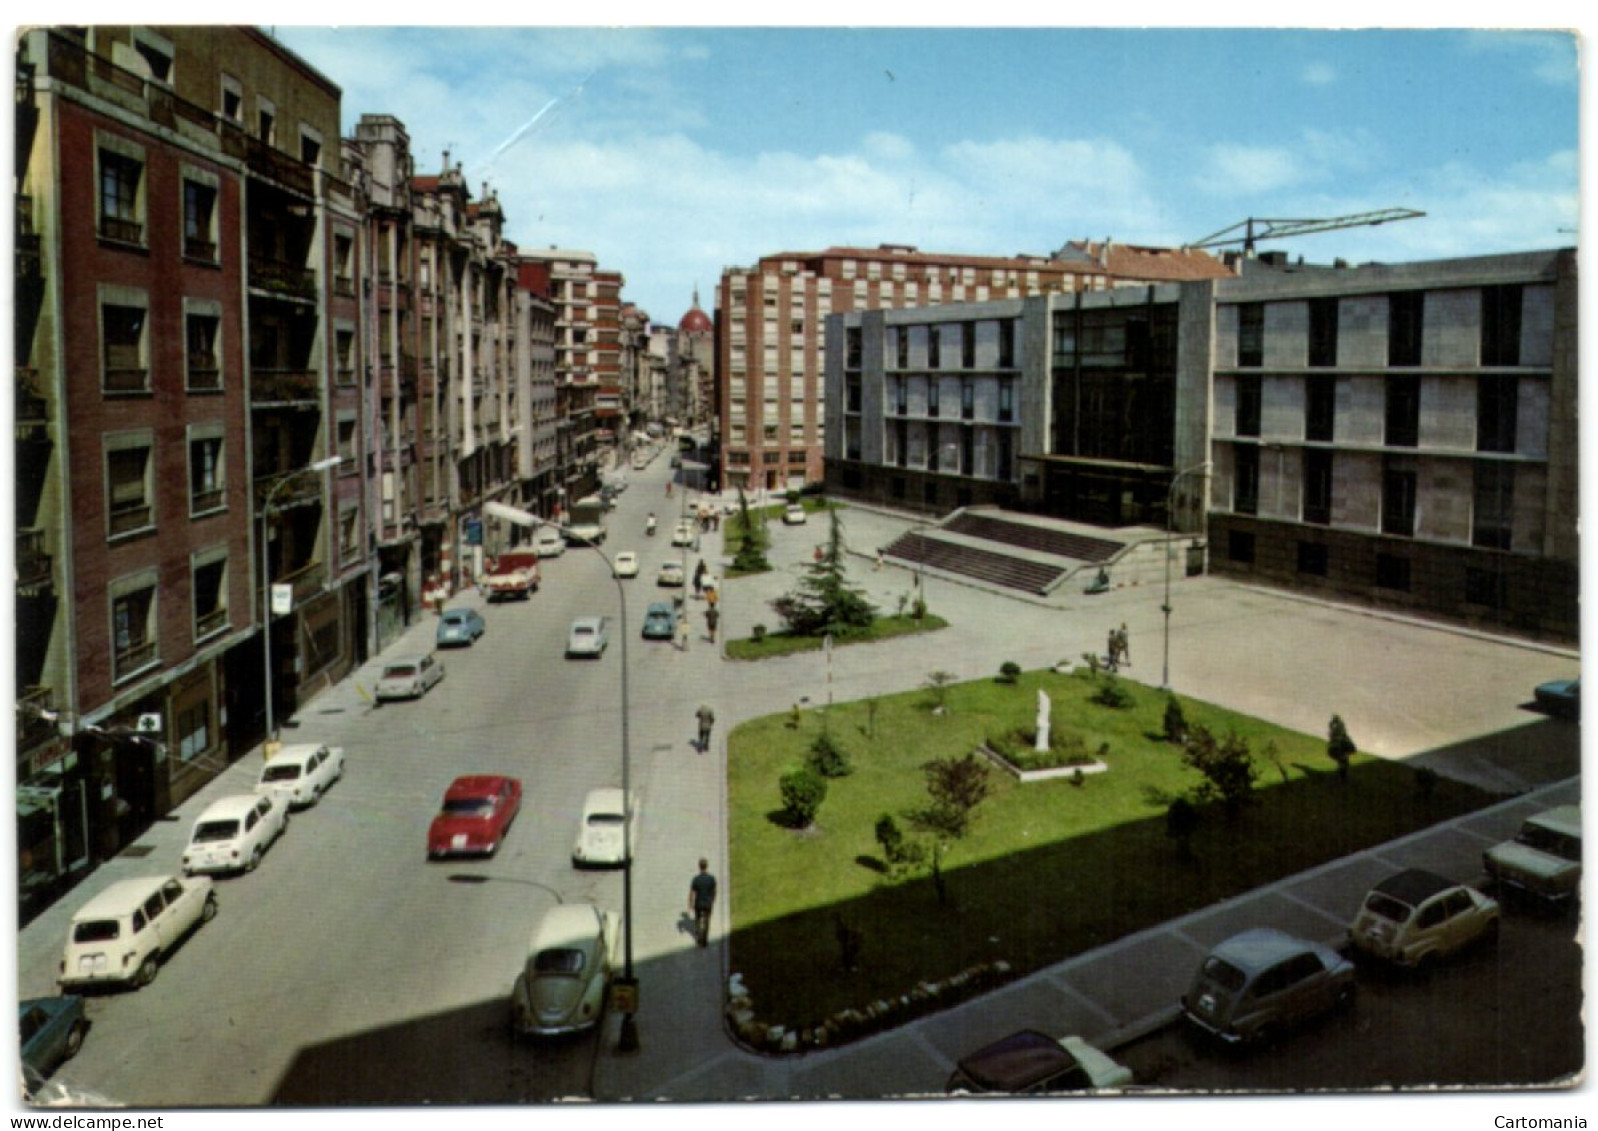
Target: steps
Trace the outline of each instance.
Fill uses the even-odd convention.
[[[1036,562],[993,551],[929,538],[912,530],[902,535],[886,548],[885,555],[913,565],[917,564],[998,586],[1042,595],[1068,571],[1067,567]]]
[[[1124,543],[1060,529],[1007,520],[966,510],[942,525],[940,529],[989,541],[1018,547],[1054,556],[1092,563],[1106,562],[1123,549]]]

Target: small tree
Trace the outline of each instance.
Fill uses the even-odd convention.
[[[977,807],[988,795],[991,788],[990,767],[972,752],[958,758],[952,757],[937,759],[924,763],[922,768],[926,776],[926,787],[932,803],[923,815],[923,823],[956,837],[964,835]]]
[[[1097,690],[1091,698],[1092,702],[1105,707],[1118,710],[1130,708],[1134,702],[1133,696],[1113,674],[1106,674],[1100,682]]]
[[[823,778],[839,778],[847,776],[853,771],[846,751],[829,733],[823,732],[813,740],[807,762],[810,768]]]
[[[846,634],[869,628],[877,614],[876,608],[859,588],[849,583],[845,573],[845,549],[839,512],[834,508],[828,512],[830,524],[828,541],[824,544],[820,559],[808,565],[796,588],[769,602],[793,633],[808,636],[817,636],[829,633]]]
[[[1200,801],[1217,800],[1224,806],[1229,816],[1234,816],[1249,798],[1258,775],[1246,740],[1230,731],[1224,740],[1217,741],[1213,734],[1200,723],[1191,728],[1184,750],[1184,761],[1204,776],[1205,780],[1194,792]]]
[[[923,686],[931,691],[936,708],[941,712],[947,711],[948,692],[949,686],[956,678],[953,673],[940,669],[929,674]]]
[[[1339,778],[1346,783],[1352,755],[1356,752],[1356,746],[1339,715],[1335,715],[1330,719],[1327,746],[1327,754],[1336,765]]]
[[[1018,682],[1021,672],[1020,665],[1013,661],[1005,661],[1000,665],[998,681],[1002,683],[1011,684]]]
[[[790,770],[782,775],[779,786],[783,802],[783,813],[787,824],[793,828],[806,828],[812,824],[827,792],[827,783],[808,766],[802,766]]]
[[[741,484],[738,489],[738,505],[742,537],[731,567],[739,573],[751,573],[769,571],[770,565],[764,554],[764,529],[757,526],[750,509],[744,488]]]
[[[1177,797],[1168,805],[1166,817],[1166,835],[1177,843],[1181,855],[1188,857],[1192,855],[1191,840],[1197,829],[1200,819],[1199,812],[1187,797]]]
[[[892,816],[884,813],[876,822],[874,833],[891,874],[901,874],[906,871],[920,866],[925,859],[925,850],[920,842],[906,837]]]
[[[1165,742],[1180,745],[1186,740],[1188,727],[1181,704],[1174,694],[1167,697],[1163,721]]]

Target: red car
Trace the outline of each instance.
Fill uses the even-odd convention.
[[[518,779],[497,775],[471,775],[457,778],[446,791],[440,813],[433,819],[428,836],[428,854],[430,859],[463,854],[494,855],[520,808],[522,799],[522,786]]]

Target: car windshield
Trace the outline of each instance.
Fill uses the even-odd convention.
[[[590,626],[577,626],[572,630],[574,636],[589,636],[593,635],[594,631]]]
[[[262,780],[266,782],[291,781],[299,779],[302,773],[302,768],[299,764],[269,765],[263,773]]]
[[[1518,842],[1531,848],[1572,861],[1580,861],[1579,842],[1560,833],[1537,825],[1526,825],[1516,838]]]
[[[412,678],[416,673],[415,665],[392,665],[384,669],[383,678],[387,679],[392,678],[399,679]]]
[[[444,623],[451,625],[460,625],[465,623],[466,619],[463,614],[451,613],[444,616]]]
[[[593,828],[612,828],[621,826],[624,820],[622,814],[610,813],[596,813],[588,815],[587,824]]]
[[[1396,923],[1406,922],[1415,910],[1410,906],[1382,892],[1373,892],[1366,898],[1365,909],[1373,914]]]
[[[1205,977],[1227,991],[1235,993],[1242,988],[1246,980],[1244,972],[1221,958],[1211,956],[1205,962],[1202,971]]]
[[[491,799],[470,798],[446,800],[443,806],[443,814],[451,816],[462,816],[485,817],[491,815],[494,809],[494,804]]]
[[[81,922],[75,925],[73,933],[73,941],[79,943],[87,943],[113,940],[119,937],[119,921],[112,919]]]
[[[202,821],[195,828],[192,840],[195,844],[210,842],[231,840],[238,835],[240,823],[237,819]]]
[[[539,952],[534,961],[535,972],[542,974],[578,974],[583,968],[586,958],[581,950],[570,948],[553,948]]]

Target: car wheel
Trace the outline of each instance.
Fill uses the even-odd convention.
[[[208,896],[204,905],[203,905],[201,918],[202,922],[209,922],[215,918],[219,909],[218,903],[214,894]]]
[[[69,1032],[63,1050],[63,1060],[68,1060],[72,1058],[80,1051],[85,1039],[87,1028],[86,1023],[80,1020],[74,1023]]]
[[[252,873],[258,868],[261,858],[262,852],[260,846],[256,846],[252,851],[250,856],[245,866],[246,873]]]
[[[142,988],[151,984],[156,978],[159,967],[157,954],[152,953],[143,962],[136,973],[134,982],[137,988]]]

